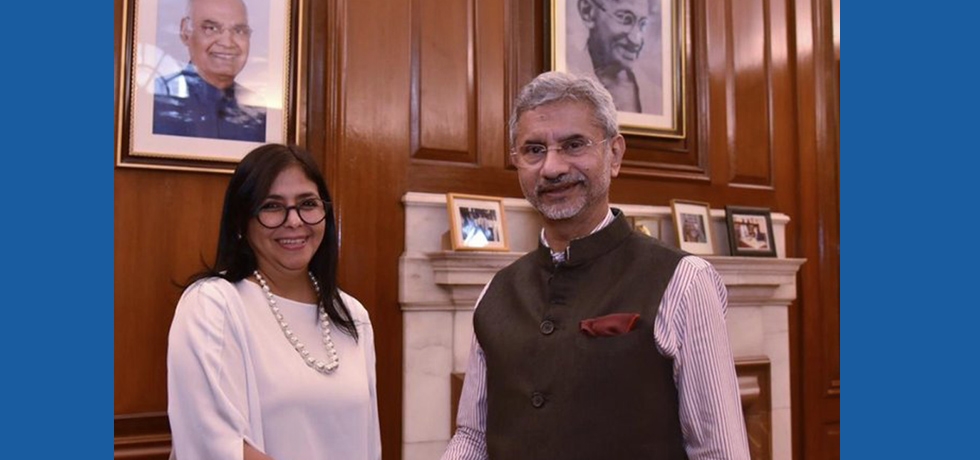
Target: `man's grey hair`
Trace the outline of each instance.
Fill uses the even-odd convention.
[[[520,116],[541,106],[564,101],[574,101],[583,102],[593,107],[593,115],[595,124],[605,131],[605,136],[609,138],[618,134],[617,112],[612,97],[606,88],[593,78],[554,71],[550,71],[539,75],[525,86],[521,90],[514,103],[509,122],[510,143],[513,148],[517,140],[516,128]]]

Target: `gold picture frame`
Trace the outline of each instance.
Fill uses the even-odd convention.
[[[116,104],[116,167],[231,173],[241,159],[251,150],[265,143],[291,143],[295,132],[295,102],[298,35],[303,0],[242,0],[247,7],[249,47],[247,61],[235,78],[235,108],[243,106],[249,115],[258,114],[257,121],[247,128],[248,134],[231,134],[218,128],[212,133],[193,127],[194,132],[167,131],[162,121],[162,100],[169,96],[162,93],[172,77],[191,69],[189,50],[182,41],[181,33],[185,30],[187,0],[124,0],[122,16],[123,43],[120,49]],[[167,111],[184,127],[198,126],[188,105],[176,105]],[[181,96],[185,98],[188,85],[174,84]],[[236,33],[229,30],[232,25],[221,25],[220,36]],[[236,117],[231,125],[244,118]]]
[[[447,193],[447,208],[449,216],[451,248],[455,251],[509,251],[505,212],[502,198],[487,196],[451,193]]]
[[[620,130],[625,134],[683,139],[686,135],[685,60],[685,25],[684,2],[676,0],[649,0],[649,7],[645,14],[626,9],[614,10],[602,0],[550,0],[550,56],[552,69],[596,78],[609,89],[616,101]],[[631,46],[638,47],[632,56],[623,54],[622,47],[604,57],[601,53],[601,43],[607,37],[613,37],[610,46],[628,40]],[[596,71],[597,67],[604,70],[613,67],[621,70],[613,75]],[[613,65],[595,64],[600,60],[607,62],[611,61]]]

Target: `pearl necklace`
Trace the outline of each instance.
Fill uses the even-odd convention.
[[[329,355],[329,362],[324,362],[313,357],[299,338],[289,327],[278,307],[272,293],[265,280],[258,270],[254,270],[254,274],[266,296],[271,310],[285,337],[301,356],[306,364],[313,369],[323,374],[329,374],[339,366],[339,358],[330,334],[328,316],[324,306],[318,282],[310,271],[309,275],[318,297],[318,321],[322,336],[322,342]]]

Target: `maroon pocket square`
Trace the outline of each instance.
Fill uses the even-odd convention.
[[[633,330],[640,315],[635,313],[615,313],[599,317],[583,320],[579,323],[581,332],[590,337],[607,337],[625,334]]]

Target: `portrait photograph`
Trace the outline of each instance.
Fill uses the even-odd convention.
[[[177,169],[213,168],[230,172],[247,152],[265,143],[286,141],[289,119],[291,3],[265,0],[128,0],[130,55],[124,57],[124,94],[119,97],[121,114],[117,128],[117,165]]]
[[[551,0],[551,59],[552,69],[592,77],[608,89],[616,105],[621,130],[626,133],[667,137],[683,137],[683,39],[680,3],[670,0]]]
[[[447,197],[447,205],[450,218],[450,233],[453,250],[492,250],[503,251],[508,249],[502,199],[497,197],[458,194],[450,193]]]
[[[730,249],[733,255],[738,255],[776,257],[776,250],[774,245],[771,214],[767,208],[726,206],[726,223],[728,228]]]
[[[711,227],[710,205],[705,202],[675,199],[671,201],[672,216],[674,220],[674,226],[677,236],[678,245],[680,249],[693,254],[704,255],[714,255],[714,250]]]
[[[682,222],[682,238],[685,243],[705,243],[707,240],[705,230],[704,216],[697,214],[693,214],[681,213],[680,215]]]

